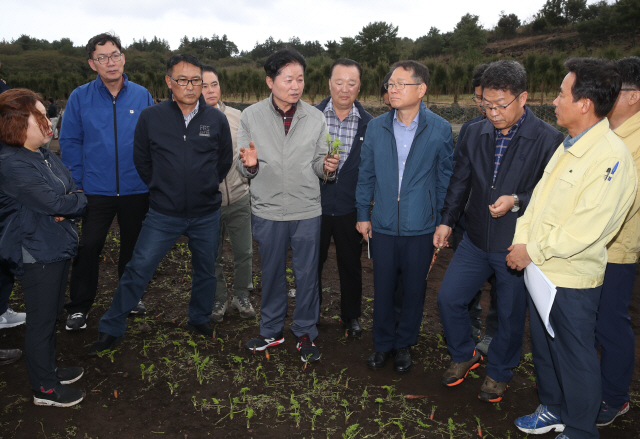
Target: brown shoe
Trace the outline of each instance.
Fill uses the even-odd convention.
[[[494,402],[499,402],[502,400],[504,393],[508,387],[508,383],[495,381],[495,380],[488,376],[487,376],[481,388],[480,392],[478,396],[482,401],[496,403]]]
[[[469,371],[478,368],[482,359],[482,355],[475,349],[472,357],[469,361],[460,363],[452,362],[448,370],[442,375],[442,383],[447,386],[450,387],[460,384],[467,376]]]

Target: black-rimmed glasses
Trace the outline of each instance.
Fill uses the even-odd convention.
[[[92,59],[93,60],[103,65],[108,63],[109,58],[110,59],[114,62],[116,62],[120,61],[122,57],[122,53],[115,53],[108,56],[100,56],[96,58]]]
[[[170,76],[169,76],[172,80],[176,82],[179,86],[186,87],[190,82],[194,87],[198,87],[203,85],[203,81],[202,78],[198,78],[190,79],[182,78],[176,79]]]

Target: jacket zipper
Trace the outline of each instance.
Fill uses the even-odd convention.
[[[501,174],[501,170],[503,166],[506,155],[512,148],[515,144],[518,137],[518,133],[516,132],[513,138],[510,140],[506,150],[502,158],[495,178],[495,182],[493,182],[493,168],[491,168],[490,178],[493,184],[491,184],[490,189],[490,198],[488,204],[491,205],[496,201],[495,196],[495,192],[497,188],[498,178]],[[490,247],[491,218],[490,217],[487,223],[486,244],[486,248],[489,249]],[[495,161],[495,136],[494,138],[494,163]]]
[[[112,102],[113,106],[114,128],[115,157],[116,175],[116,188],[117,196],[121,195],[120,194],[119,185],[119,166],[118,151],[117,128],[117,119],[116,104],[117,96],[113,98]]]
[[[46,159],[44,159],[45,163],[47,164],[48,168],[54,177],[60,181],[64,188],[64,194],[68,193],[67,192],[66,186],[62,180],[52,171],[50,162]]]

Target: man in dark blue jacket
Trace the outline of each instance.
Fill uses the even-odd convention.
[[[451,125],[427,109],[422,102],[429,78],[429,68],[414,61],[401,61],[392,66],[392,74],[387,85],[393,110],[369,122],[361,154],[361,161],[356,192],[357,229],[369,243],[374,263],[374,301],[373,336],[375,351],[366,362],[370,368],[381,369],[390,356],[395,353],[394,368],[399,373],[409,372],[411,365],[410,347],[416,344],[423,311],[427,275],[433,252],[433,233],[440,222],[440,215],[452,170],[451,158],[453,146]],[[394,293],[401,274],[404,288],[402,312],[397,329],[394,313]],[[374,198],[375,204],[371,213],[371,202]]]
[[[323,266],[327,259],[332,235],[335,244],[341,295],[341,318],[349,336],[356,337],[361,335],[362,329],[358,320],[361,315],[362,281],[362,269],[361,262],[362,250],[361,237],[355,228],[357,221],[355,202],[355,194],[358,177],[358,167],[360,163],[360,153],[368,122],[373,118],[356,99],[360,90],[362,68],[357,62],[349,59],[339,59],[332,65],[329,86],[331,96],[322,101],[317,107],[325,116],[332,141],[339,139],[341,143],[339,154],[340,158],[336,179],[321,183],[321,197],[322,211],[320,245],[319,271],[318,275],[320,308],[322,304],[322,286],[321,279]]]
[[[489,402],[500,401],[513,374],[511,370],[520,360],[526,312],[526,293],[522,274],[508,268],[505,259],[512,242],[517,218],[522,214],[547,163],[564,137],[559,131],[537,118],[526,106],[526,73],[523,67],[515,61],[497,61],[488,66],[481,79],[486,120],[470,126],[458,147],[459,153],[445,200],[441,223],[434,236],[434,246],[446,246],[453,227],[464,211],[466,219],[466,231],[448,268],[438,296],[440,314],[452,360],[451,366],[442,377],[443,385],[454,386],[461,383],[469,371],[479,366],[482,356],[476,349],[467,310],[468,304],[491,274],[495,274],[497,283],[498,329],[489,347],[487,376],[478,395],[481,400]]]
[[[121,279],[110,308],[100,320],[98,341],[89,349],[90,356],[110,348],[123,339],[126,328],[126,317],[137,304],[160,262],[182,234],[188,237],[193,266],[191,295],[187,328],[210,338],[215,335],[209,319],[212,310],[216,287],[215,262],[218,244],[220,209],[222,198],[219,187],[232,165],[232,140],[229,125],[223,113],[207,104],[202,96],[203,73],[200,61],[192,55],[180,54],[171,57],[167,64],[166,82],[173,97],[143,111],[136,126],[134,145],[134,161],[141,178],[150,187],[150,207],[132,257]]]
[[[70,284],[70,301],[65,306],[68,312],[66,330],[86,329],[86,318],[96,296],[99,268],[99,257],[113,219],[117,215],[120,232],[120,250],[118,264],[118,276],[122,277],[126,264],[130,261],[149,203],[148,186],[140,179],[133,162],[133,133],[141,111],[154,103],[152,97],[144,87],[130,82],[124,72],[125,56],[122,52],[119,38],[111,34],[100,34],[90,39],[86,47],[89,66],[99,74],[95,80],[76,89],[70,95],[63,118],[60,140],[61,156],[63,162],[69,169],[78,188],[87,195],[88,207],[82,221],[82,234],[77,256],[74,260]],[[137,312],[144,313],[144,307],[141,302]]]

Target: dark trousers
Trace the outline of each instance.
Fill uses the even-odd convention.
[[[598,430],[595,424],[600,405],[601,390],[599,361],[594,347],[596,319],[602,286],[590,289],[574,289],[558,287],[550,315],[550,322],[555,334],[555,339],[548,334],[532,300],[528,295],[533,360],[540,403],[546,406],[555,415],[560,417],[566,426],[563,434],[572,439],[599,438]]]
[[[0,264],[0,315],[4,314],[8,308],[8,301],[11,295],[13,289],[14,283],[14,276],[11,272],[9,268],[4,264]]]
[[[426,290],[426,279],[433,252],[433,234],[428,234],[416,236],[394,236],[373,232],[373,236],[370,240],[370,246],[374,269],[374,296],[373,333],[374,349],[378,352],[385,352],[410,346],[416,344],[423,313],[423,309]],[[400,275],[402,278],[404,292],[401,317],[396,330],[394,307],[394,299]]]
[[[438,296],[438,304],[440,315],[452,361],[458,363],[470,360],[473,355],[475,348],[468,311],[468,305],[489,276],[495,273],[497,285],[497,294],[498,330],[489,347],[487,375],[498,382],[509,382],[513,375],[511,369],[517,366],[520,360],[526,315],[526,293],[523,273],[510,269],[504,260],[509,252],[486,252],[475,246],[466,234],[453,257],[444,277]]]
[[[602,400],[613,406],[618,407],[631,399],[628,392],[634,369],[635,339],[628,310],[632,296],[637,263],[623,264],[608,263],[606,269],[598,311],[596,326],[596,349],[601,346],[600,359],[602,390]]]
[[[126,265],[131,259],[136,242],[142,226],[142,222],[149,208],[149,193],[135,195],[117,196],[87,195],[88,204],[86,212],[83,217],[80,242],[77,255],[74,259],[70,284],[70,301],[64,305],[70,315],[77,312],[87,313],[93,304],[96,294],[98,282],[100,254],[103,248],[110,226],[116,216],[120,230],[120,249],[118,263],[118,274],[120,278],[124,272]]]
[[[56,376],[56,354],[55,350],[56,338],[56,322],[58,314],[62,311],[67,284],[70,260],[65,260],[47,264],[24,264],[24,274],[19,277],[22,286],[26,309],[25,358],[28,373],[32,389],[36,391],[53,389],[58,383]]]
[[[118,337],[124,335],[127,327],[126,318],[142,298],[145,288],[155,272],[158,265],[176,242],[183,235],[189,238],[188,246],[192,256],[192,280],[191,297],[189,303],[189,323],[193,325],[208,323],[212,311],[216,288],[215,262],[218,245],[220,210],[205,216],[193,218],[174,217],[162,214],[151,209],[146,218],[132,257],[120,281],[109,310],[102,317],[99,324],[99,331]]]
[[[327,259],[332,235],[335,244],[337,263],[340,282],[341,302],[341,316],[343,321],[361,317],[362,279],[362,267],[361,263],[362,249],[362,235],[356,231],[357,214],[354,212],[349,214],[340,216],[322,215],[320,241],[320,253],[318,270],[319,298],[320,309],[322,304],[322,282],[321,282],[323,266]]]
[[[293,324],[291,328],[297,337],[308,334],[312,341],[318,336],[316,324],[319,316],[318,295],[318,285],[317,281],[321,216],[309,219],[293,221],[272,221],[252,215],[252,225],[253,237],[258,244],[261,261],[262,285],[260,334],[268,338],[273,337],[283,330],[288,305],[287,298],[286,265],[289,246],[292,250],[292,267],[296,282],[296,305],[293,314]]]

